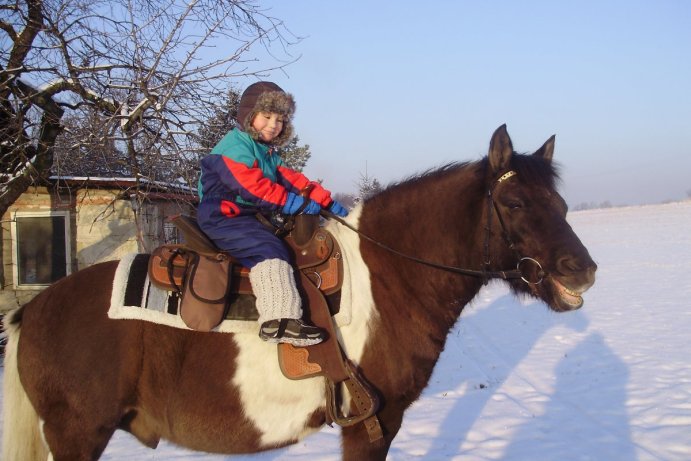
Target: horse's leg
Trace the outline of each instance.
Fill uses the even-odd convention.
[[[23,308],[17,362],[21,383],[43,423],[43,434],[55,461],[71,460],[88,461],[98,459],[118,425],[136,400],[136,387],[141,365],[142,326],[139,322],[124,320],[109,320],[106,312],[109,302],[115,264],[92,266],[60,281],[41,293]]]
[[[98,427],[94,424],[86,425],[72,414],[68,414],[66,419],[58,422],[44,423],[43,430],[44,436],[50,448],[53,461],[94,461],[98,459],[105,449],[116,428],[114,425],[110,427]]]
[[[341,432],[342,439],[343,461],[385,461],[391,444],[401,426],[404,410],[396,408],[392,405],[387,405],[384,409],[377,414],[384,434],[383,438],[374,442],[370,442],[368,434],[363,423],[357,424],[351,427],[344,427]]]
[[[354,426],[342,429],[342,447],[343,453],[342,457],[343,461],[385,461],[391,442],[386,436],[382,439],[375,442],[370,442],[366,431],[363,424],[358,424]]]
[[[91,358],[83,361],[72,358],[74,362],[70,368],[70,360],[63,357],[50,356],[48,361],[38,366],[31,358],[38,357],[34,342],[21,342],[19,350],[20,363],[19,370],[27,392],[32,398],[32,402],[41,418],[43,436],[55,461],[93,461],[99,458],[119,423],[123,413],[123,390],[118,384],[118,377],[95,369],[100,365],[118,370],[119,363],[113,359],[99,363]],[[54,369],[48,362],[58,363]],[[87,369],[90,361],[92,370]]]
[[[104,354],[97,358],[88,353],[86,357],[59,357],[52,355],[38,367],[33,365],[29,359],[20,362],[19,369],[28,394],[32,397],[32,401],[43,422],[43,434],[55,461],[88,461],[97,460],[105,449],[107,444],[126,412],[128,396],[132,391],[131,382],[117,375],[128,362],[124,356],[114,357]],[[32,344],[20,349],[19,357],[37,356],[37,351]],[[56,364],[55,368],[46,364],[49,362]],[[100,348],[92,348],[91,353]],[[44,356],[48,354],[43,350]]]

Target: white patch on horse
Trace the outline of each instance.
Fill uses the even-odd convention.
[[[365,345],[370,335],[373,322],[378,318],[372,293],[371,282],[369,270],[362,257],[360,250],[360,238],[356,232],[335,221],[331,221],[327,228],[333,235],[340,245],[343,258],[344,278],[341,296],[341,304],[349,307],[343,310],[350,313],[351,321],[346,325],[339,327],[339,339],[348,357],[358,364],[363,354]],[[351,211],[345,221],[354,227],[358,228],[363,205],[359,205]]]
[[[254,334],[234,334],[234,340],[238,346],[237,371],[232,382],[239,389],[245,415],[261,433],[261,444],[266,447],[301,439],[319,429],[305,427],[313,412],[326,405],[323,377],[295,381],[285,378],[278,364],[276,345],[263,342]],[[353,231],[333,221],[327,227],[340,244],[345,274],[341,296],[341,304],[348,307],[342,310],[352,317],[347,321],[339,322],[348,324],[338,328],[339,339],[350,359],[356,363],[360,361],[367,341],[370,335],[372,322],[377,316],[372,294],[369,270],[361,256],[359,235]],[[346,221],[357,228],[362,210],[360,205],[350,213]],[[349,398],[345,395],[343,407],[347,409]]]
[[[239,389],[245,416],[252,421],[261,434],[260,444],[268,447],[301,439],[319,429],[306,427],[311,415],[317,410],[325,405],[325,385],[322,377],[302,380],[290,380],[285,377],[280,369],[278,362],[277,346],[263,341],[255,334],[235,334],[234,338],[239,350],[237,358],[237,370],[232,382]]]

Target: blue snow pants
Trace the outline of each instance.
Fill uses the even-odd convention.
[[[199,223],[201,228],[214,243],[221,249],[228,252],[244,266],[250,269],[260,262],[270,259],[280,259],[290,263],[290,254],[284,242],[273,234],[271,230],[261,223],[252,215],[245,215],[216,221],[213,225],[203,221]]]

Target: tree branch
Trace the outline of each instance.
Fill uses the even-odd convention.
[[[200,136],[198,132],[213,114],[223,95],[242,76],[264,76],[296,61],[292,56],[282,60],[268,48],[278,45],[277,51],[282,52],[292,43],[283,35],[287,30],[281,21],[265,15],[254,0],[64,0],[14,0],[11,5],[1,5],[0,29],[8,37],[0,43],[0,166],[0,212],[32,182],[46,175],[57,161],[58,167],[87,165],[109,171],[172,178],[183,177],[193,183]],[[272,57],[267,63],[252,54],[256,48]]]

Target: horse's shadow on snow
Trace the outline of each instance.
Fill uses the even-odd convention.
[[[589,322],[585,313],[579,311],[563,314],[550,313],[545,305],[538,301],[522,306],[512,294],[506,294],[482,309],[474,309],[472,303],[467,307],[456,326],[450,333],[445,350],[423,395],[444,396],[453,405],[440,423],[423,459],[431,459],[435,456],[465,455],[481,448],[481,442],[469,450],[461,448],[489,401],[493,399],[504,382],[510,376],[543,336],[557,326],[567,341],[569,332],[585,333]],[[635,454],[616,452],[623,446],[632,446],[621,439],[630,440],[629,422],[625,407],[628,369],[607,345],[599,333],[591,333],[563,356],[553,372],[556,376],[556,384],[552,393],[544,397],[547,401],[540,414],[534,414],[528,422],[512,431],[511,439],[501,459],[529,459],[541,450],[560,445],[557,449],[570,454],[575,449],[590,454],[614,453],[609,459],[635,459]],[[574,431],[578,432],[578,427],[563,428],[563,423],[571,419],[563,412],[586,411],[586,418],[598,421],[607,434],[594,440],[586,437],[587,443],[574,449]],[[591,395],[580,388],[576,400],[569,395],[573,384],[583,383],[582,374],[593,374],[593,399],[583,401],[583,395]],[[390,453],[395,459],[405,455],[396,445],[395,439]],[[597,380],[603,377],[603,371],[607,374],[607,382],[598,387]],[[583,419],[578,418],[569,424],[582,424]],[[581,379],[571,379],[574,374],[581,374]],[[548,387],[537,383],[542,390]],[[559,341],[558,337],[548,341]],[[496,395],[497,400],[505,397]]]

